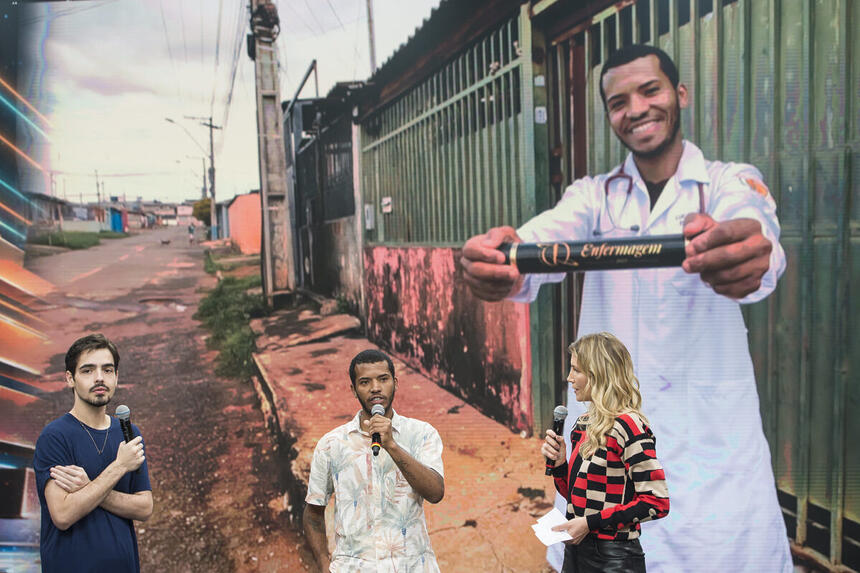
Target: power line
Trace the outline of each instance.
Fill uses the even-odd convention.
[[[43,16],[37,16],[27,19],[19,20],[19,25],[24,26],[41,22],[47,19],[53,20],[60,17],[100,8],[116,2],[119,0],[104,0],[102,3],[95,5],[83,7],[71,7],[65,10],[55,10],[48,8],[49,13]]]
[[[308,23],[297,10],[288,3],[286,5],[288,9],[290,9],[299,21],[312,35],[317,36],[318,34]],[[278,5],[279,13],[280,11],[280,5]],[[282,33],[280,37],[284,36]]]
[[[343,30],[346,31],[344,25],[336,11],[333,6],[330,0],[326,0],[326,1],[332,12]]]
[[[221,30],[223,7],[223,0],[219,0],[218,18],[216,35],[215,56],[213,75],[213,80],[212,93],[210,103],[210,117],[214,110],[214,105],[217,83],[217,72],[219,65],[221,37]]]
[[[180,18],[182,33],[182,37],[184,53],[184,61],[187,66],[188,63],[188,56],[186,36],[186,27],[184,15],[184,0],[179,0],[179,4]]]
[[[319,27],[321,35],[325,33],[325,29],[317,18],[313,10],[308,2],[308,0],[304,0],[304,2],[313,19],[317,24]]]
[[[244,35],[245,25],[245,21],[244,17],[245,13],[244,6],[240,0],[236,22],[233,46],[233,56],[231,66],[231,75],[229,85],[229,89],[224,112],[221,124],[226,128],[228,123],[230,110],[234,91],[236,75],[239,67],[240,58]]]
[[[177,91],[177,97],[181,97],[181,91],[177,74],[175,61],[172,52],[170,40],[166,22],[163,4],[163,0],[159,0],[160,13],[162,21],[165,38],[165,41],[174,76],[175,83]]]

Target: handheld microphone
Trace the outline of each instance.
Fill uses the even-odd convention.
[[[115,414],[119,422],[125,442],[127,443],[134,439],[133,432],[130,420],[130,409],[124,405],[120,405],[116,408],[116,412]],[[140,474],[140,468],[137,468],[136,473]]]
[[[563,440],[562,432],[563,432],[564,421],[568,414],[568,410],[564,405],[559,405],[554,409],[553,416],[553,426],[551,430]],[[555,461],[548,458],[546,458],[546,466],[545,475],[548,476],[552,475],[553,470],[555,466]]]
[[[372,450],[374,456],[378,456],[381,446],[381,438],[379,432],[374,432],[372,435]],[[385,409],[381,404],[377,404],[372,407],[371,412],[371,416],[378,415],[385,415]]]

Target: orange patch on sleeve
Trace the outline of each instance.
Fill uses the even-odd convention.
[[[768,187],[761,181],[757,179],[753,178],[747,178],[743,180],[750,188],[762,196],[767,197],[769,193]]]

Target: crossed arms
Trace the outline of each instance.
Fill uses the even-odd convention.
[[[95,479],[90,480],[83,468],[74,465],[66,466],[55,466],[50,469],[51,477],[45,487],[45,498],[52,521],[58,529],[65,530],[98,507],[124,518],[145,522],[152,514],[153,504],[151,491],[141,491],[130,495],[112,489],[128,471],[134,471],[142,465],[144,459],[140,436],[128,443],[122,442],[118,447],[116,459]]]

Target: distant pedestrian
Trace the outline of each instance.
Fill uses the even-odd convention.
[[[349,368],[352,392],[362,407],[351,421],[327,433],[316,446],[312,461],[303,521],[304,531],[321,571],[329,572],[392,571],[407,573],[439,572],[424,517],[423,500],[438,504],[444,496],[443,464],[441,457],[443,446],[438,432],[428,423],[398,415],[393,409],[397,380],[390,356],[372,348],[354,356]],[[334,515],[335,547],[333,554],[329,554],[325,522],[325,509],[333,493],[335,497]],[[377,405],[385,412],[371,415]]]
[[[70,411],[46,426],[37,440],[33,462],[39,499],[41,504],[41,565],[43,573],[62,572],[140,572],[138,547],[133,521],[146,521],[153,511],[153,500],[140,431],[132,424],[133,439],[126,443],[118,419],[106,415],[106,408],[117,388],[119,354],[114,344],[99,333],[75,340],[65,356],[65,382],[74,392],[74,405]]]
[[[629,351],[614,335],[602,332],[583,336],[571,345],[571,370],[567,378],[578,401],[589,402],[588,412],[577,419],[571,432],[572,451],[569,462],[565,461],[566,447],[563,437],[548,429],[540,452],[548,459],[556,461],[553,475],[557,491],[567,500],[567,522],[552,529],[569,533],[572,538],[566,545],[562,573],[645,573],[645,557],[639,541],[640,523],[666,516],[669,510],[669,498],[663,469],[656,456],[654,435],[640,409],[642,402]]]
[[[192,223],[188,225],[189,244],[194,244],[195,227],[193,223]]]

